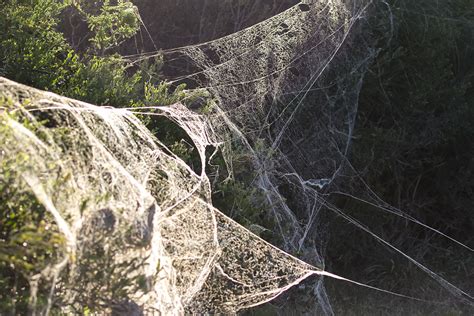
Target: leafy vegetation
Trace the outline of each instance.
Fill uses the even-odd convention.
[[[110,0],[106,0],[100,8],[99,14],[95,15],[86,14],[89,28],[95,35],[90,40],[93,48],[101,55],[102,55],[108,50],[115,48],[129,38],[136,34],[140,26],[139,16],[135,6],[130,2],[126,2],[121,0],[112,5]],[[85,3],[86,7],[89,4]]]
[[[166,83],[158,84],[160,79],[158,73],[161,66],[160,58],[134,66],[112,50],[118,45],[135,34],[139,28],[138,16],[131,2],[120,1],[113,6],[109,1],[92,4],[86,1],[84,6],[75,2],[51,0],[35,0],[33,1],[6,1],[0,16],[0,28],[8,31],[0,33],[0,75],[31,86],[95,104],[123,107],[138,106],[156,101],[173,102],[181,98],[183,87],[179,88],[176,95],[170,94]],[[61,14],[73,5],[88,24],[90,45],[84,53],[75,52],[66,40],[63,33],[58,30]]]

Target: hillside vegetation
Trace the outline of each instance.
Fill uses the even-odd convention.
[[[244,308],[244,313],[255,315],[333,313],[344,315],[468,315],[472,310],[472,297],[461,301],[449,285],[446,290],[407,258],[382,245],[373,233],[469,294],[473,294],[474,200],[474,4],[471,0],[393,0],[374,5],[352,20],[367,23],[367,30],[355,23],[331,30],[341,16],[365,1],[335,1],[347,10],[324,18],[321,28],[321,43],[337,38],[335,53],[327,49],[327,65],[315,57],[305,69],[293,59],[281,69],[276,66],[286,52],[258,50],[263,60],[248,61],[236,43],[223,41],[200,51],[192,45],[226,38],[290,9],[305,12],[312,1],[237,1],[153,0],[114,1],[5,0],[0,3],[0,76],[34,88],[104,107],[125,108],[134,112],[166,154],[184,163],[173,172],[205,174],[211,195],[202,198],[253,234],[314,266],[368,285],[437,303],[413,301],[334,280],[310,279],[260,307]],[[66,154],[73,149],[85,157],[90,147],[81,148],[68,128],[61,129],[62,120],[46,112],[29,120],[29,98],[13,99],[0,90],[0,314],[10,315],[61,311],[61,300],[51,302],[52,289],[35,279],[50,265],[58,263],[69,246],[54,217],[23,179],[35,160],[19,148],[17,156],[6,155],[15,137],[9,122],[16,121],[48,143],[47,129]],[[125,298],[132,287],[143,290],[150,286],[142,275],[125,278],[111,270],[97,282],[109,282],[103,295],[74,302],[74,312],[88,315],[95,312],[126,313],[112,305]],[[299,35],[289,35],[283,43],[277,42],[292,30],[287,19],[276,28],[252,38],[256,46],[272,41],[283,47]],[[220,140],[199,146],[193,114],[209,118]],[[92,266],[97,271],[111,264],[113,251],[93,248],[76,265]],[[156,109],[178,104],[185,106],[189,120],[178,118],[176,112]],[[313,43],[297,43],[295,57],[314,54]],[[57,177],[49,186],[65,195],[69,178]],[[162,188],[170,176],[155,170],[153,187]],[[267,89],[256,97],[252,84],[264,78]],[[77,206],[84,211],[92,204],[102,205],[110,196],[96,196],[97,200]],[[256,69],[226,69],[231,63],[254,64]],[[167,194],[157,189],[151,193],[160,205],[176,201],[160,201]],[[60,165],[52,161],[47,170],[63,175]],[[362,223],[372,235],[346,218]],[[110,211],[104,207],[99,213],[106,219]],[[266,65],[264,76],[258,77],[261,64]],[[463,246],[443,237],[441,233],[461,242]],[[258,102],[255,112],[245,107]],[[95,236],[110,242],[108,234]],[[314,46],[326,55],[323,44]],[[231,78],[217,85],[217,78]],[[312,140],[321,138],[319,149]],[[120,249],[121,236],[113,246]],[[31,296],[32,287],[38,290],[36,297]],[[90,291],[101,293],[99,285]],[[233,75],[239,71],[249,76]]]

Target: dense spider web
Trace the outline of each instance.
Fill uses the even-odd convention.
[[[2,156],[13,157],[25,152],[30,158],[16,185],[21,189],[31,191],[51,215],[67,242],[62,258],[32,278],[32,294],[40,284],[51,291],[48,304],[41,311],[47,312],[55,300],[67,312],[78,310],[93,297],[106,312],[114,309],[130,313],[137,307],[148,313],[170,314],[216,312],[231,313],[269,301],[310,275],[326,275],[318,241],[318,214],[323,207],[337,210],[324,199],[325,190],[334,185],[347,168],[346,163],[356,115],[358,94],[368,64],[376,54],[367,21],[372,8],[372,2],[330,0],[300,4],[254,26],[210,42],[161,52],[165,57],[181,56],[201,70],[173,79],[193,81],[201,89],[207,90],[214,99],[210,113],[200,115],[179,104],[168,107],[153,106],[153,113],[167,117],[183,129],[192,140],[200,158],[201,170],[198,174],[147,130],[130,110],[95,106],[26,87],[4,79],[0,81],[0,92],[13,104],[0,114],[10,131],[2,144]],[[251,155],[256,175],[254,185],[264,191],[283,243],[276,248],[224,215],[212,205],[210,180],[206,174],[208,147],[217,148],[223,152],[231,177],[233,149],[237,147]],[[314,285],[320,306],[325,313],[332,313],[319,278]],[[427,269],[434,278],[460,297],[470,297]],[[39,122],[45,115],[51,124],[30,129],[25,122]],[[301,253],[307,264],[288,253]],[[135,56],[138,61],[149,56]]]
[[[472,297],[451,284],[428,268],[373,233],[368,228],[327,201],[326,197],[331,193],[352,195],[343,181],[357,176],[348,157],[357,112],[358,96],[367,67],[377,54],[375,47],[376,34],[384,33],[389,42],[393,27],[390,8],[386,2],[333,0],[335,1],[304,1],[273,17],[251,27],[225,37],[205,43],[167,50],[159,53],[167,60],[185,59],[185,66],[198,70],[172,79],[176,82],[189,82],[210,92],[216,101],[213,114],[207,116],[218,135],[227,135],[222,140],[229,168],[232,172],[233,145],[241,150],[242,144],[253,159],[255,171],[258,175],[254,184],[264,191],[283,242],[279,246],[289,253],[300,253],[306,261],[316,266],[324,267],[320,241],[321,232],[318,226],[318,214],[324,208],[332,210],[413,263],[457,297],[472,302]],[[361,180],[355,198],[377,206],[382,210],[409,220],[447,238],[472,252],[470,248],[419,221],[403,212],[386,204]],[[331,313],[319,280],[313,287],[323,312]],[[137,59],[151,57],[141,55]]]
[[[268,204],[272,206],[271,216],[277,223],[277,233],[283,240],[279,247],[290,253],[302,253],[305,260],[316,266],[325,267],[321,253],[317,218],[325,203],[320,191],[330,185],[342,170],[350,143],[357,109],[358,94],[367,65],[375,55],[366,17],[372,9],[370,2],[319,1],[306,4],[299,4],[271,18],[244,30],[210,42],[160,52],[167,59],[184,59],[198,71],[172,79],[178,82],[190,82],[209,91],[216,101],[212,114],[207,116],[218,135],[225,135],[223,150],[231,171],[232,165],[233,147],[242,148],[252,156],[257,177],[254,184],[265,192]],[[325,294],[317,280],[314,287],[323,311],[331,313]],[[216,282],[221,279],[214,277],[211,281]],[[210,288],[217,286],[211,283]]]
[[[44,92],[1,79],[2,96],[12,103],[1,116],[9,130],[3,140],[2,155],[4,159],[24,154],[28,155],[27,165],[15,185],[24,190],[31,190],[52,216],[67,243],[62,259],[50,265],[34,278],[38,282],[48,283],[64,304],[64,311],[80,310],[82,302],[87,302],[88,297],[97,297],[105,304],[126,310],[132,301],[148,313],[180,314],[186,308],[196,311],[223,311],[232,312],[270,299],[309,275],[319,273],[317,269],[283,252],[260,239],[215,209],[210,202],[210,185],[205,173],[197,174],[148,132],[141,122],[128,111],[99,107]],[[205,145],[219,145],[205,132],[206,123],[198,116],[179,105],[163,108],[163,112],[177,120],[186,114],[186,126],[193,132],[203,132],[195,139],[199,152],[204,156]],[[117,287],[123,286],[123,278],[134,280],[142,276],[146,284],[140,287],[134,282],[126,285],[121,297],[114,297]],[[25,120],[37,123],[39,113],[48,117],[49,127],[39,125],[34,128],[25,127]],[[93,268],[105,270],[119,277],[106,282],[94,274]],[[99,248],[109,261],[95,267],[91,258]],[[212,284],[223,284],[208,289],[203,283],[208,280],[211,271],[215,271]],[[16,112],[15,119],[10,113]],[[61,178],[59,190],[57,182]]]

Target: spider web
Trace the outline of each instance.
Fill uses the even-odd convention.
[[[359,176],[350,163],[349,154],[357,110],[359,92],[368,66],[377,54],[376,35],[385,32],[388,42],[393,31],[393,22],[389,6],[386,2],[333,0],[329,1],[304,1],[275,16],[253,26],[210,42],[162,51],[165,61],[185,60],[184,65],[197,71],[172,78],[172,82],[185,82],[210,92],[215,101],[213,114],[207,116],[218,135],[227,135],[222,140],[231,173],[233,152],[232,146],[245,148],[253,159],[255,171],[258,175],[254,184],[264,191],[281,237],[283,241],[279,246],[288,253],[300,253],[307,262],[319,267],[324,267],[320,238],[324,233],[318,225],[318,215],[323,208],[330,209],[408,259],[453,294],[462,300],[472,303],[472,297],[400,250],[395,248],[357,221],[327,201],[326,197],[333,193],[346,195],[377,207],[381,210],[406,219],[448,239],[471,252],[471,248],[397,209],[386,204],[361,180],[358,195],[351,195],[343,182]],[[331,313],[323,291],[317,282],[314,286],[323,312]],[[131,59],[140,60],[151,56],[142,55]],[[229,138],[235,143],[229,145]]]
[[[2,158],[16,157],[21,154],[28,154],[27,166],[15,183],[19,188],[33,192],[37,199],[52,216],[65,240],[66,247],[60,260],[49,265],[34,278],[37,284],[41,281],[49,284],[52,294],[62,300],[65,312],[81,309],[80,302],[87,302],[87,297],[96,297],[101,301],[126,310],[132,301],[148,313],[157,311],[167,314],[180,314],[187,308],[194,311],[220,311],[233,312],[273,298],[287,288],[319,270],[273,247],[215,209],[210,202],[210,186],[206,174],[198,175],[153,136],[130,112],[119,109],[99,107],[44,92],[1,78],[0,87],[3,97],[13,103],[1,113],[3,121],[9,132],[2,144]],[[187,116],[185,127],[197,132],[200,153],[204,156],[205,144],[217,145],[213,139],[205,136],[205,121],[179,104],[162,110],[164,114],[177,119],[183,115]],[[102,283],[91,266],[90,256],[95,254],[94,249],[100,249],[108,257],[107,266],[93,266],[134,281],[137,276],[145,277],[147,284],[144,289],[133,283],[124,286],[120,278]],[[25,126],[25,121],[38,122],[39,114],[48,116],[48,127],[39,125],[34,130]],[[120,297],[114,297],[114,293],[120,285],[126,290]],[[47,313],[51,307],[51,302],[40,311]],[[62,179],[59,191],[57,185],[58,179]],[[32,295],[38,288],[32,288]],[[17,118],[10,116],[13,111]]]

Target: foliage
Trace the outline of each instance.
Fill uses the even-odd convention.
[[[111,55],[113,56],[97,57],[98,56],[91,57],[86,66],[79,68],[71,82],[66,95],[76,99],[85,100],[92,103],[100,105],[131,106],[140,100],[144,83],[139,72],[129,75],[127,73],[127,66],[119,55]]]
[[[4,1],[0,15],[0,27],[3,31],[0,34],[0,74],[14,80],[40,88],[55,91],[66,91],[70,79],[80,66],[78,58],[70,48],[61,34],[55,30],[58,20],[58,15],[65,6],[62,2],[51,0],[36,0],[34,1]]]
[[[118,45],[135,34],[139,28],[138,13],[131,3],[122,1],[113,4],[109,1],[99,4],[68,2],[53,0],[13,1],[6,1],[0,16],[0,28],[7,31],[0,33],[0,75],[40,89],[49,90],[59,94],[96,104],[119,106],[138,106],[154,102],[173,102],[183,97],[182,91],[185,87],[179,87],[176,94],[169,93],[167,84],[156,85],[160,79],[158,73],[161,66],[161,58],[156,58],[150,62],[144,62],[138,65],[132,65],[116,53],[106,54],[108,50]],[[91,47],[82,54],[74,51],[66,41],[63,34],[58,31],[58,24],[64,9],[72,5],[77,5],[78,9],[89,24],[91,32]]]
[[[100,8],[100,13],[97,15],[88,15],[87,21],[90,29],[94,34],[90,41],[95,49],[103,55],[109,49],[116,47],[135,34],[139,29],[139,16],[135,6],[131,2],[120,0],[113,4],[112,5],[110,0],[105,0],[103,4]]]

